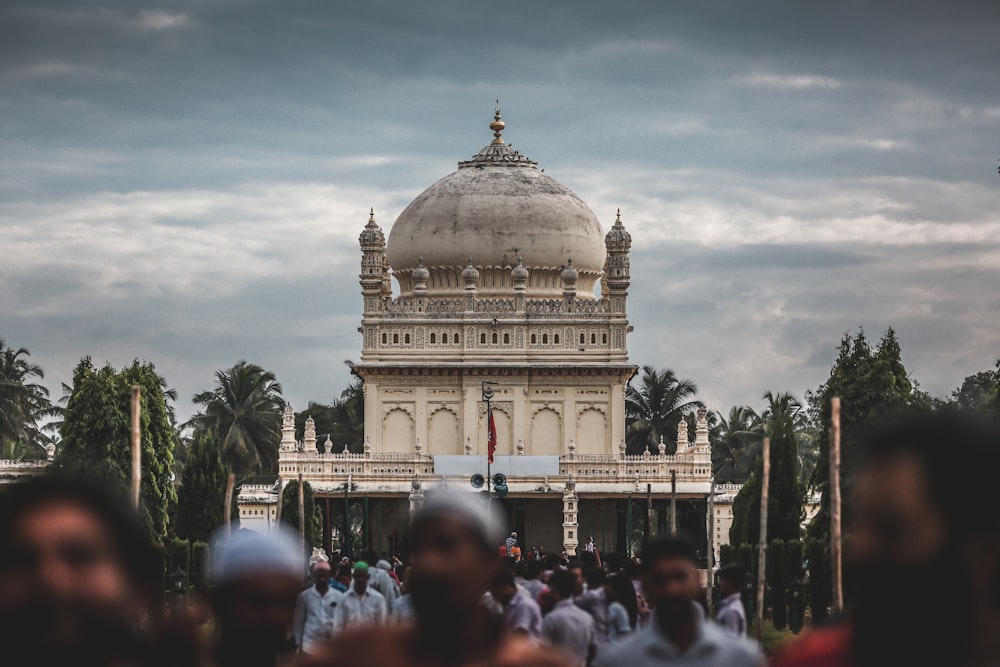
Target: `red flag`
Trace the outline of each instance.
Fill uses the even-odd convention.
[[[491,407],[488,412],[488,461],[491,465],[494,461],[494,456],[497,444],[497,436],[495,423]]]

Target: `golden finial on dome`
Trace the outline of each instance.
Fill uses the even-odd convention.
[[[495,110],[494,119],[489,125],[490,129],[494,131],[494,135],[495,139],[490,143],[494,145],[502,145],[505,143],[501,137],[503,129],[505,128],[505,124],[501,119],[501,110],[499,100],[497,98]]]
[[[620,206],[617,210],[616,217],[616,223],[621,223],[621,215]]]
[[[375,221],[374,214],[374,210],[372,206],[370,209],[370,217],[369,222],[374,223]]]

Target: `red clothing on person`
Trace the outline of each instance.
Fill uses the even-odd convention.
[[[507,549],[505,545],[501,545],[499,548],[499,554],[500,558],[506,558],[507,556]]]
[[[790,644],[771,661],[772,667],[854,667],[854,662],[851,650],[853,631],[849,624],[843,622],[834,625],[812,629],[805,632],[801,637]]]

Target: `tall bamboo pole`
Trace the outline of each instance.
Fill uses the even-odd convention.
[[[830,471],[830,485],[831,557],[833,596],[832,605],[834,614],[843,611],[842,550],[840,464],[841,454],[841,430],[840,415],[841,411],[840,398],[836,396],[831,398],[831,439],[829,467]]]
[[[676,471],[671,469],[671,490],[670,513],[670,529],[671,535],[675,535],[677,532],[677,525],[676,521],[677,509],[676,486]]]
[[[298,506],[300,539],[302,543],[303,551],[305,550],[305,525],[304,502],[304,490],[303,473],[299,470],[298,477]]]
[[[225,531],[227,535],[230,533],[231,527],[231,510],[235,481],[235,474],[230,472],[227,477],[223,513]]]
[[[141,482],[141,446],[140,413],[141,389],[139,385],[133,385],[131,392],[131,499],[134,510],[139,510]]]
[[[714,543],[714,528],[715,520],[714,516],[715,510],[714,506],[715,490],[715,480],[714,474],[711,481],[710,492],[707,504],[706,520],[707,540],[707,572],[706,595],[706,607],[711,613],[713,598]]]
[[[755,611],[758,640],[762,639],[763,631],[766,564],[767,550],[767,523],[769,488],[770,466],[770,437],[765,437],[763,443],[763,469],[761,495],[759,550],[756,598],[756,607]]]

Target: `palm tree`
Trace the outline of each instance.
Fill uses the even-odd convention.
[[[29,351],[23,347],[16,349],[7,347],[4,340],[0,338],[0,458],[42,458],[45,454],[45,446],[53,440],[44,432],[50,430],[49,425],[39,424],[44,418],[57,416],[59,409],[50,404],[48,389],[42,385],[29,381],[33,378],[43,379],[44,373],[41,367],[28,361]]]
[[[626,392],[626,445],[628,454],[640,454],[647,449],[655,453],[662,438],[668,454],[676,451],[676,438],[677,426],[686,413],[704,406],[701,401],[688,400],[697,393],[697,386],[692,380],[679,379],[671,369],[659,371],[650,366],[643,366],[638,388],[630,382]]]
[[[195,395],[193,403],[203,406],[203,411],[191,419],[191,424],[211,430],[219,437],[221,459],[232,472],[240,475],[257,474],[274,475],[277,471],[277,459],[283,407],[282,389],[274,374],[246,361],[240,361],[231,368],[217,371],[215,389]]]
[[[743,482],[748,478],[761,451],[763,424],[759,415],[750,406],[733,406],[730,411],[727,419],[718,414],[719,425],[716,438],[713,443],[712,454],[713,472],[718,482]]]

